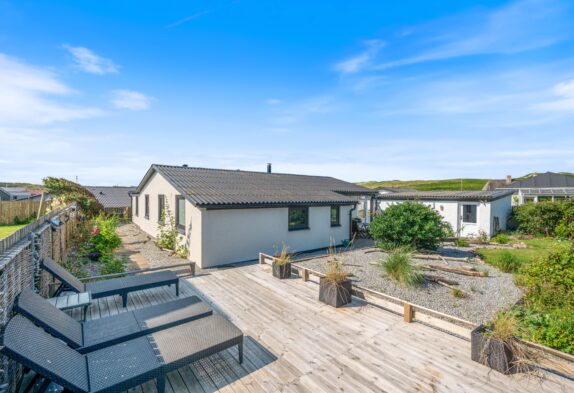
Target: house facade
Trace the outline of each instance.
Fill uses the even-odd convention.
[[[500,231],[506,230],[508,218],[511,212],[511,205],[512,191],[497,191],[425,192],[411,192],[380,195],[377,197],[380,209],[384,210],[392,205],[406,201],[416,201],[429,206],[441,214],[445,222],[450,224],[456,236],[467,237],[478,237],[483,231],[490,237],[495,235]]]
[[[500,186],[497,190],[509,190],[514,193],[513,200],[513,205],[521,205],[525,203],[532,202],[536,203],[542,201],[554,201],[574,198],[574,176],[565,174],[558,173],[546,172],[547,173],[538,174]]]
[[[162,217],[172,217],[179,232],[179,240],[189,249],[189,258],[203,268],[257,259],[259,252],[278,253],[284,242],[291,252],[301,252],[324,248],[333,244],[338,245],[350,238],[351,220],[356,214],[356,204],[362,194],[370,195],[373,191],[336,179],[327,177],[198,168],[180,166],[152,165],[132,196],[132,221],[152,237],[157,237]]]

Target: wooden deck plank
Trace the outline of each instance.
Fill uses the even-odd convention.
[[[532,382],[521,376],[504,376],[470,360],[470,342],[415,322],[406,324],[402,317],[355,299],[350,307],[335,309],[318,302],[318,285],[311,280],[306,282],[300,279],[278,280],[271,276],[269,267],[265,265],[247,265],[229,269],[213,269],[194,277],[180,280],[180,297],[197,295],[213,307],[215,313],[220,313],[237,325],[245,334],[243,365],[237,362],[237,348],[229,349],[168,374],[166,388],[169,393],[198,393],[221,392],[243,393],[284,392],[298,393],[343,391],[348,392],[401,392],[406,391],[429,392],[527,392],[537,393],[574,391],[574,382],[547,373],[545,381]],[[129,294],[128,309],[135,309],[176,299],[174,288],[162,287]],[[94,301],[88,312],[88,319],[108,316],[123,312],[120,296]],[[129,393],[157,393],[156,384],[150,381]]]

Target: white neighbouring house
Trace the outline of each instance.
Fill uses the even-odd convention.
[[[325,248],[332,243],[338,245],[350,238],[351,220],[355,215],[357,202],[361,195],[374,195],[372,190],[330,177],[283,174],[267,172],[258,172],[197,168],[182,166],[152,165],[132,196],[132,221],[152,237],[157,237],[162,211],[170,210],[180,233],[180,240],[189,248],[189,259],[204,268],[257,259],[259,251],[273,254],[281,250],[283,241],[293,253]]]
[[[451,225],[456,235],[463,237],[477,237],[481,231],[485,233],[490,237],[507,228],[507,221],[512,209],[511,205],[512,191],[506,190],[498,190],[496,191],[467,191],[407,192],[379,195],[377,197],[379,208],[383,211],[391,205],[408,201],[416,201],[431,207],[441,214],[446,222]]]

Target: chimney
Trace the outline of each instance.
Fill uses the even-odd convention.
[[[508,184],[512,183],[512,177],[511,175],[507,175],[506,178],[506,184]]]
[[[271,173],[272,171],[272,165],[273,164],[269,163],[267,165],[267,173]]]

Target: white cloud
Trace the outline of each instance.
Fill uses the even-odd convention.
[[[335,65],[334,68],[336,71],[342,74],[350,74],[355,73],[360,71],[370,64],[373,59],[378,53],[383,46],[385,45],[383,41],[379,40],[370,40],[365,43],[367,49],[355,56],[340,62]]]
[[[0,126],[11,126],[16,125],[20,126],[34,124],[47,124],[87,118],[103,115],[103,111],[99,108],[75,105],[69,105],[62,102],[58,99],[76,92],[60,81],[54,72],[38,67],[27,64],[18,59],[0,53]]]
[[[119,68],[118,66],[113,63],[110,59],[104,58],[99,56],[89,49],[84,47],[74,47],[67,44],[63,47],[71,53],[78,68],[85,72],[100,75],[110,73],[117,73]]]
[[[120,90],[111,91],[113,96],[111,101],[114,106],[119,109],[140,110],[145,110],[149,108],[153,99],[152,97],[147,96],[144,94],[136,91],[126,90]]]
[[[271,98],[266,100],[266,104],[271,105],[278,105],[282,103],[282,100],[274,98]]]
[[[534,106],[534,108],[539,110],[552,112],[557,111],[563,111],[574,112],[574,80],[568,80],[570,81],[565,81],[558,84],[553,87],[552,92],[553,95],[558,97],[558,99],[553,100],[541,103]]]
[[[386,41],[385,58],[384,62],[377,62],[377,56],[383,41],[377,40],[368,41],[366,50],[353,57],[336,64],[335,69],[342,74],[351,74],[366,70],[383,70],[426,62],[467,56],[489,54],[512,54],[549,46],[573,36],[567,11],[570,6],[566,0],[519,0],[493,10],[485,11],[474,10],[454,15],[410,28],[408,34],[398,33],[393,38]]]

